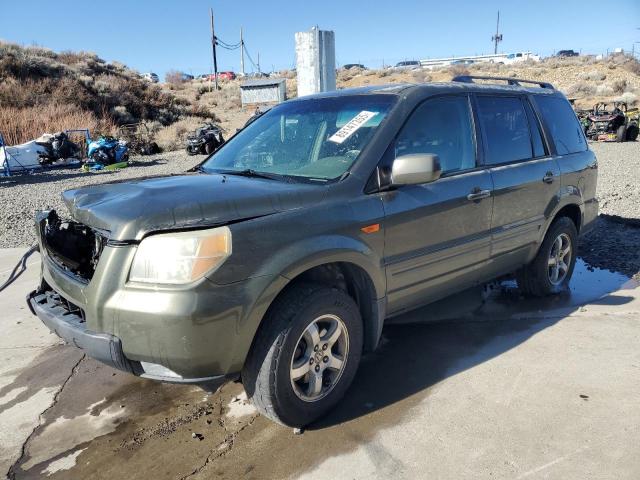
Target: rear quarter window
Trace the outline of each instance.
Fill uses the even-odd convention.
[[[562,98],[549,96],[535,95],[534,100],[539,110],[543,120],[551,134],[558,154],[563,155],[580,152],[587,150],[587,145],[583,130],[575,114],[568,101]]]

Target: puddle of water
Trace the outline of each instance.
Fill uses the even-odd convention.
[[[89,406],[84,414],[71,418],[59,417],[52,423],[46,426],[38,436],[34,438],[29,446],[29,459],[21,468],[27,470],[33,466],[55,457],[95,438],[114,431],[125,414],[126,409],[117,404],[110,405],[98,413],[94,410],[106,400],[102,400]]]
[[[636,288],[639,283],[622,274],[590,266],[579,258],[576,263],[568,291],[553,296],[542,298],[526,298],[522,296],[514,280],[504,281],[487,289],[480,287],[470,289],[411,312],[392,318],[393,323],[403,324],[408,323],[441,321],[458,319],[495,320],[496,316],[509,317],[531,312],[549,311],[558,309],[577,308],[588,303],[597,302],[604,297],[620,290]],[[617,305],[615,297],[610,297],[611,305]]]
[[[590,301],[596,300],[606,295],[619,290],[635,288],[638,284],[626,276],[620,273],[593,267],[587,264],[580,258],[578,258],[570,284],[570,289],[571,305],[582,305]]]

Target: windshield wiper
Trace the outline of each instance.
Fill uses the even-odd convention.
[[[255,178],[261,178],[273,180],[289,180],[287,176],[278,174],[258,171],[249,168],[242,170],[227,170],[220,172],[226,175],[232,175],[248,177]]]

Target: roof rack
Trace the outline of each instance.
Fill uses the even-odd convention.
[[[510,85],[521,86],[522,83],[533,84],[543,88],[555,90],[555,87],[551,83],[531,80],[521,79],[509,77],[480,76],[473,75],[461,75],[453,78],[452,81],[457,82],[470,83],[474,83],[474,79],[483,80],[495,80],[506,81]]]

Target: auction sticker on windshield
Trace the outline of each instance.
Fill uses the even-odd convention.
[[[328,140],[335,143],[341,144],[373,117],[378,114],[376,113],[378,112],[362,111],[341,128],[334,134]]]

